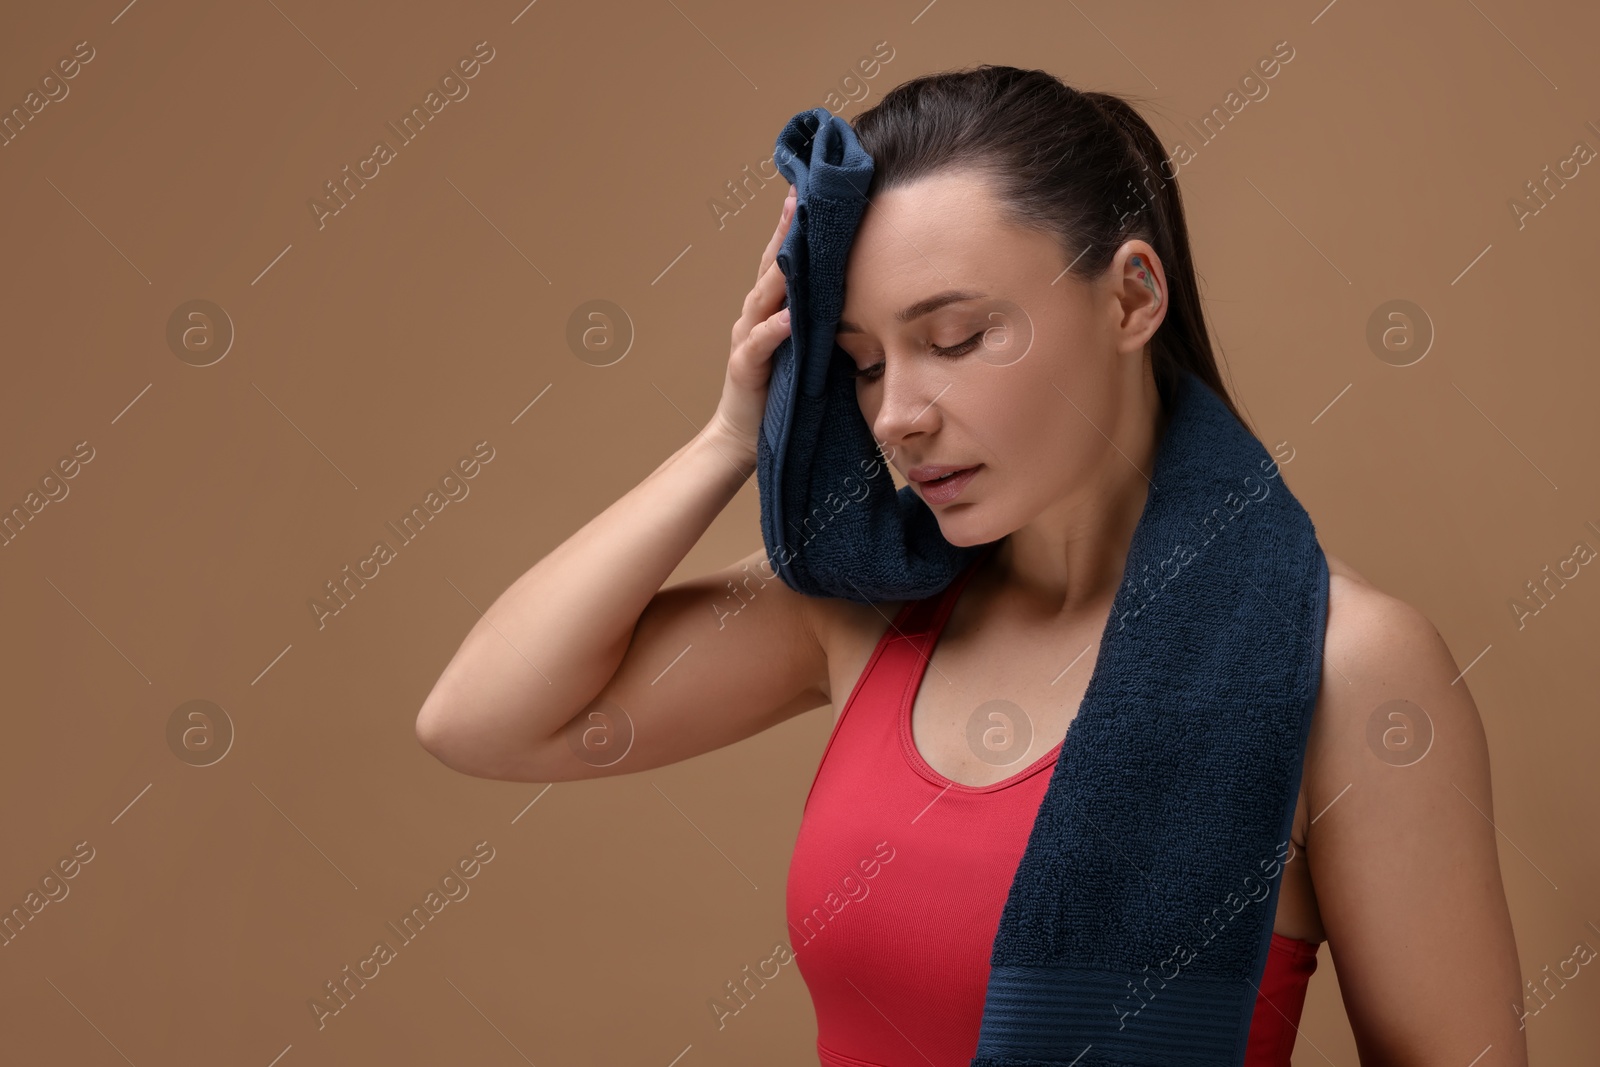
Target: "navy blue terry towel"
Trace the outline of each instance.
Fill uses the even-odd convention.
[[[758,441],[757,471],[762,529],[769,561],[786,584],[800,593],[869,602],[919,599],[942,590],[984,546],[956,547],[944,539],[933,513],[908,484],[898,490],[857,403],[851,360],[834,342],[843,300],[845,263],[865,207],[874,165],[847,122],[820,107],[794,115],[778,136],[774,160],[782,173],[797,189],[797,206],[776,260],[786,279],[787,306],[791,309],[791,334],[774,351],[767,404]]]
[[[1307,513],[1281,480],[1278,465],[1205,383],[1186,370],[1166,401],[1172,412],[1083,702],[1067,733],[1000,917],[974,1067],[1236,1067],[1243,1062],[1259,982],[1265,968],[1311,719],[1320,686],[1328,591],[1328,565]]]

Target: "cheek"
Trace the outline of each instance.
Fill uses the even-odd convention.
[[[1023,456],[1049,446],[1052,435],[1058,434],[1066,416],[1072,414],[1072,407],[1052,380],[1061,376],[1047,373],[1041,362],[1028,367],[1025,361],[1010,367],[986,370],[982,377],[983,389],[975,392],[972,410],[998,451],[1002,448],[1015,458],[1020,451]]]
[[[877,391],[864,388],[862,383],[858,381],[854,385],[858,407],[868,427],[874,427],[878,414],[880,403]]]
[[[1016,481],[1014,486],[1022,496],[1044,500],[1055,499],[1077,484],[1106,446],[1106,439],[1090,420],[1100,421],[1093,398],[1076,395],[1062,375],[1018,375],[1008,380],[1005,387],[985,399],[982,412],[974,411],[975,425],[996,462]]]

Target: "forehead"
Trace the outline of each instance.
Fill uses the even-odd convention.
[[[972,244],[994,234],[1001,215],[987,181],[971,172],[962,171],[932,175],[876,195],[863,213],[852,246],[847,268],[880,266],[907,258],[947,256],[969,252]]]
[[[1060,269],[1055,241],[1045,234],[1021,228],[1005,218],[986,178],[968,170],[932,175],[876,195],[863,214],[847,257],[843,317],[856,322],[884,317],[915,300],[953,287],[994,291],[1039,274],[1047,284]]]

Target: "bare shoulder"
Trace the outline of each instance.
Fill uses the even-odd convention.
[[[1325,552],[1329,569],[1329,604],[1324,646],[1324,673],[1356,667],[1368,676],[1368,682],[1401,687],[1438,683],[1438,673],[1447,667],[1453,668],[1441,679],[1448,685],[1458,676],[1449,649],[1434,624],[1420,609],[1374,585],[1342,559]]]
[[[1306,748],[1299,806],[1295,818],[1296,843],[1304,845],[1314,824],[1357,785],[1378,779],[1389,789],[1421,786],[1424,774],[1398,780],[1384,772],[1416,762],[1432,748],[1434,736],[1443,727],[1451,737],[1450,760],[1487,775],[1485,738],[1479,714],[1446,642],[1428,617],[1413,605],[1380,589],[1340,558],[1325,552],[1329,571],[1328,603],[1318,695]],[[1435,751],[1434,764],[1445,763]]]
[[[812,630],[825,652],[828,663],[828,678],[824,691],[838,716],[844,701],[864,670],[874,647],[907,601],[863,603],[844,598],[814,597],[795,594]]]
[[[1405,602],[1382,591],[1341,558],[1325,552],[1329,573],[1329,610],[1328,627],[1331,632],[1338,625],[1341,638],[1352,636],[1348,631],[1390,628],[1404,624],[1401,618],[1408,610],[1422,618],[1421,614]],[[1338,624],[1334,619],[1335,608],[1341,608]]]
[[[1487,737],[1464,671],[1438,630],[1421,610],[1379,589],[1336,557],[1328,556],[1330,584],[1321,681],[1306,754],[1304,785],[1310,821],[1304,842],[1318,910],[1340,972],[1340,988],[1363,1062],[1411,1062],[1425,1050],[1440,1062],[1471,1062],[1491,1042],[1506,1064],[1527,1064],[1523,1038],[1505,1004],[1520,1001],[1517,950],[1499,873]]]
[[[1366,731],[1379,706],[1389,701],[1407,701],[1434,717],[1434,708],[1456,728],[1472,727],[1473,734],[1479,731],[1477,710],[1461,679],[1461,671],[1444,639],[1427,615],[1406,601],[1380,589],[1343,560],[1325,552],[1329,569],[1329,597],[1320,695],[1313,723],[1311,746]],[[1398,744],[1399,733],[1390,736]]]
[[[814,685],[834,707],[837,716],[843,697],[850,692],[871,655],[872,649],[906,601],[862,603],[843,598],[809,596],[793,590],[780,578],[764,548],[743,558],[723,573],[728,579],[727,607],[719,611],[719,616],[732,617],[759,599],[768,601],[789,619],[791,627],[798,622],[821,649],[824,657],[812,667]],[[774,655],[788,654],[791,649],[768,649]]]

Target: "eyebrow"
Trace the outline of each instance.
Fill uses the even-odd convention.
[[[937,310],[951,303],[981,298],[988,294],[968,290],[947,290],[912,304],[896,313],[895,318],[899,323],[904,324]],[[859,325],[841,319],[836,325],[836,334],[866,333]]]

